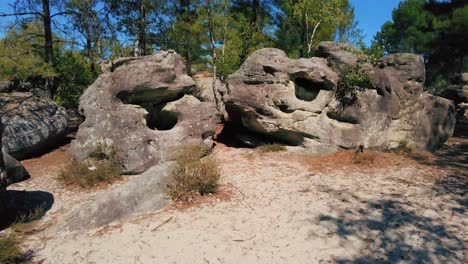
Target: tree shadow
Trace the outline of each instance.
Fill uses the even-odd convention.
[[[468,200],[467,196],[468,190],[468,140],[463,138],[451,138],[451,140],[445,144],[437,151],[430,156],[418,153],[410,153],[409,157],[421,164],[426,165],[434,166],[449,172],[449,174],[437,180],[434,189],[438,195],[446,195],[451,196],[451,199],[455,201],[460,205],[452,210],[464,213],[468,208]]]
[[[31,214],[38,213],[37,218],[41,218],[52,206],[54,202],[54,198],[52,194],[47,192],[41,191],[26,191],[6,190],[4,193],[0,194],[0,200],[3,204],[3,211],[0,207],[0,231],[5,229],[16,223],[21,216],[27,216]]]
[[[442,263],[463,263],[463,256],[465,249],[463,240],[452,233],[446,225],[439,219],[421,215],[416,211],[409,209],[410,204],[392,199],[384,199],[376,201],[368,202],[356,210],[345,209],[340,211],[337,217],[326,215],[321,215],[318,221],[332,223],[336,229],[336,234],[346,241],[352,237],[357,238],[365,243],[357,258],[346,258],[336,259],[337,263],[431,263],[436,259]]]

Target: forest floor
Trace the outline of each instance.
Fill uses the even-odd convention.
[[[254,149],[233,148],[218,144],[214,151],[222,170],[222,193],[204,199],[191,206],[171,206],[159,211],[136,216],[87,232],[50,234],[46,230],[66,213],[91,200],[100,190],[86,191],[64,188],[56,179],[56,175],[67,162],[67,145],[40,157],[22,161],[32,176],[29,180],[9,187],[10,192],[17,192],[19,199],[30,199],[32,204],[45,201],[46,215],[36,223],[22,244],[25,251],[29,251],[36,263],[290,263],[467,263],[468,227],[467,219],[468,139],[452,138],[435,154],[416,154],[367,151],[359,164],[353,157],[353,150],[324,156],[298,155],[287,151],[267,153]]]

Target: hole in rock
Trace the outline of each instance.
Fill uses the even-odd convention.
[[[159,89],[131,91],[122,91],[116,96],[125,104],[137,105],[145,109],[148,113],[146,116],[146,124],[150,129],[162,131],[169,130],[175,127],[179,120],[177,113],[169,111],[163,110],[167,103],[178,100],[183,97],[184,93],[179,91],[169,91],[164,88]]]
[[[321,90],[325,88],[323,83],[314,82],[305,78],[297,78],[294,80],[295,88],[295,94],[298,99],[306,101],[312,101],[316,98],[320,91]]]
[[[305,138],[313,138],[313,136],[296,131],[292,131],[279,129],[277,132],[267,133],[256,132],[261,129],[255,121],[256,117],[254,113],[245,111],[240,107],[234,104],[226,103],[226,110],[230,116],[230,121],[226,122],[222,130],[217,132],[216,141],[230,147],[235,147],[254,148],[262,145],[278,143],[280,144],[292,146],[298,146],[302,144]],[[249,124],[250,128],[249,128],[244,124]]]
[[[270,66],[263,66],[263,69],[266,73],[271,75],[274,76],[277,71],[278,73],[278,70]]]
[[[153,105],[147,103],[139,105],[144,108],[148,111],[146,118],[147,125],[150,129],[154,129],[162,131],[169,130],[175,127],[178,122],[178,114],[176,113],[164,110],[163,109],[165,105]]]
[[[254,148],[263,145],[268,144],[279,143],[284,144],[284,142],[280,142],[279,140],[267,135],[250,131],[235,122],[226,122],[223,127],[220,133],[216,137],[216,141],[230,147],[239,148]]]

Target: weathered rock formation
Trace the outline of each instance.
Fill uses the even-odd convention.
[[[16,160],[3,150],[1,150],[0,153],[0,193],[4,191],[8,185],[28,179],[29,175],[21,163]],[[3,126],[0,121],[0,149],[2,149],[1,141],[3,132]],[[1,210],[1,204],[0,207]]]
[[[195,83],[191,77],[187,75],[183,59],[174,52],[161,52],[155,55],[145,57],[126,59],[121,59],[97,79],[93,85],[88,88],[80,99],[80,108],[86,119],[80,126],[76,139],[71,144],[70,153],[77,160],[82,161],[89,157],[96,149],[99,144],[115,146],[121,152],[123,172],[129,174],[138,174],[157,164],[173,159],[173,154],[182,144],[204,144],[211,145],[216,125],[219,120],[219,114],[212,103],[200,101],[190,94],[195,91]]]
[[[457,111],[457,122],[455,130],[455,133],[460,136],[467,136],[468,132],[468,73],[463,73],[453,77],[450,84],[441,96],[448,99],[452,100],[455,104]]]
[[[160,209],[169,204],[170,200],[168,200],[163,191],[166,187],[168,180],[170,170],[174,162],[167,162],[152,167],[140,175],[134,176],[127,182],[121,185],[112,187],[98,195],[91,200],[64,217],[63,221],[51,231],[53,233],[66,230],[78,230],[96,228],[130,216],[136,214],[155,211]]]
[[[355,48],[345,48],[337,44],[323,42],[319,47],[319,53],[323,58],[315,57],[308,59],[290,60],[282,50],[268,48],[256,51],[246,60],[239,70],[227,79],[228,96],[225,105],[230,118],[237,126],[241,126],[250,131],[267,137],[271,140],[302,147],[309,152],[318,153],[327,153],[362,145],[367,148],[394,148],[404,144],[420,149],[434,150],[439,146],[452,134],[455,122],[455,108],[449,100],[423,93],[425,73],[423,61],[419,56],[412,54],[392,54],[381,59],[381,63],[374,68]],[[372,84],[365,83],[367,87],[348,87],[344,90],[343,81],[352,68],[368,77]]]
[[[22,159],[28,156],[36,154],[56,144],[58,140],[64,137],[67,129],[68,119],[66,111],[62,108],[57,106],[53,101],[47,98],[35,96],[29,93],[4,93],[0,95],[0,112],[2,121],[4,125],[4,132],[2,141],[4,150],[16,159]]]

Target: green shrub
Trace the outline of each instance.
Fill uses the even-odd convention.
[[[112,183],[121,178],[121,156],[119,152],[115,147],[100,143],[96,146],[96,149],[89,157],[87,161],[81,163],[74,161],[60,172],[58,179],[67,185],[77,185],[83,188],[90,187],[104,183]]]
[[[346,71],[343,75],[342,79],[339,84],[336,93],[336,97],[339,102],[341,107],[344,108],[351,105],[358,104],[357,99],[357,92],[364,90],[364,88],[372,89],[376,89],[376,86],[371,79],[367,74],[361,71],[362,66],[359,64],[354,67]]]
[[[17,217],[15,225],[27,224],[28,223],[41,219],[45,214],[45,207],[46,206],[42,205],[27,213],[22,213]]]
[[[368,49],[366,46],[362,46],[361,49],[355,48],[357,47],[349,46],[345,45],[341,47],[341,50],[349,52],[355,54],[360,62],[361,63],[370,63],[374,66],[380,65],[381,59],[385,54],[384,53],[384,48],[376,43],[372,43],[372,44]]]
[[[287,148],[283,145],[278,143],[274,143],[272,144],[268,144],[260,146],[258,148],[262,153],[269,152],[276,152],[285,151],[286,149]]]
[[[206,147],[198,145],[188,145],[183,147],[177,152],[176,163],[170,174],[170,182],[168,185],[167,195],[174,200],[180,200],[187,201],[198,195],[203,195],[216,193],[219,186],[220,170],[216,160],[213,156],[210,155],[210,149]]]
[[[0,263],[5,264],[10,264],[23,263],[25,262],[25,258],[19,246],[19,243],[14,235],[3,235],[1,236],[0,237]]]

